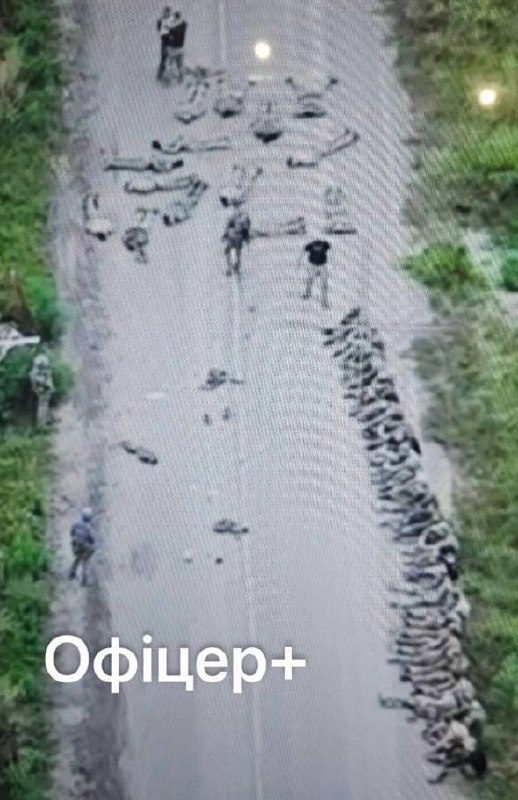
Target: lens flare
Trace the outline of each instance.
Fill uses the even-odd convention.
[[[254,50],[256,57],[261,60],[265,60],[269,58],[271,54],[271,47],[267,42],[263,41],[258,41],[255,45]]]
[[[494,105],[497,99],[497,91],[493,88],[486,87],[479,90],[478,95],[478,101],[480,106],[485,107],[489,107]]]

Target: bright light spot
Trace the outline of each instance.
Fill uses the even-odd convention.
[[[256,57],[261,60],[265,60],[269,58],[271,54],[271,47],[267,42],[263,41],[258,41],[255,45],[254,49]]]
[[[478,91],[478,101],[481,106],[485,107],[489,107],[494,105],[497,99],[497,93],[495,89],[491,88],[484,88]]]

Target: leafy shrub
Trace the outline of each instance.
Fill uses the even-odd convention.
[[[20,73],[22,65],[22,58],[20,48],[15,39],[5,50],[3,55],[0,59],[0,116],[4,118],[11,119],[16,115],[25,94],[25,84],[20,78]]]
[[[448,150],[442,160],[442,169],[445,175],[456,174],[460,176],[469,176],[476,173],[485,175],[497,172],[518,172],[518,128],[504,124],[488,130],[486,126],[480,126],[468,131],[464,128],[462,137],[457,144]]]
[[[509,291],[515,292],[518,291],[518,257],[514,256],[506,259],[502,265],[501,270],[501,278],[503,287]]]
[[[12,349],[0,363],[0,423],[10,422],[15,416],[19,416],[30,409],[32,401],[29,375],[31,368],[33,356],[33,348],[22,347]]]
[[[73,373],[69,365],[64,361],[56,353],[52,353],[50,359],[51,366],[54,385],[54,389],[53,404],[61,402],[70,392],[73,386],[74,381],[73,377]]]
[[[41,655],[44,650],[43,640],[48,604],[48,550],[46,542],[44,509],[45,495],[42,476],[49,458],[49,446],[47,436],[35,434],[5,433],[0,439],[0,796],[6,800],[44,800],[47,768],[45,722],[41,678]]]
[[[403,263],[403,267],[412,274],[412,276],[429,288],[444,290],[455,295],[464,293],[466,289],[484,288],[488,285],[485,277],[473,263],[469,256],[465,247],[446,244],[436,244],[425,248],[420,254],[407,258]]]
[[[28,276],[24,282],[23,293],[26,303],[27,310],[34,323],[34,328],[44,339],[51,340],[58,337],[62,329],[62,315],[57,301],[55,288],[53,282],[46,273],[40,275]]]
[[[30,347],[13,350],[0,365],[0,799],[5,800],[45,800],[49,773],[48,744],[42,678],[42,657],[49,604],[45,504],[45,477],[48,472],[50,452],[48,435],[22,427],[20,414],[31,408],[32,397],[28,378],[34,352]],[[0,319],[14,321],[24,333],[36,332],[48,342],[58,338],[61,328],[61,317],[46,249],[46,232],[51,154],[59,129],[56,112],[59,96],[60,70],[54,0],[0,0],[0,217]],[[70,387],[70,373],[55,354],[51,359],[57,399]]]

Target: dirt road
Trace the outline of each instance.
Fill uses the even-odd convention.
[[[428,321],[426,300],[392,268],[406,240],[399,220],[408,172],[407,156],[401,142],[409,132],[408,112],[392,71],[393,54],[383,46],[388,25],[371,0],[245,3],[241,0],[183,3],[189,21],[187,63],[226,67],[233,82],[243,86],[251,73],[267,78],[247,95],[245,115],[221,121],[212,111],[185,129],[172,115],[178,90],[157,85],[156,9],[143,0],[108,0],[90,4],[85,30],[88,71],[95,77],[94,108],[88,123],[90,160],[85,169],[118,233],[106,243],[95,245],[99,291],[110,333],[100,357],[109,381],[104,391],[106,406],[100,424],[107,435],[102,523],[106,586],[112,633],[138,651],[145,633],[168,647],[188,646],[195,653],[210,644],[226,649],[253,644],[275,657],[289,644],[309,663],[287,684],[273,670],[262,683],[234,696],[228,683],[200,685],[189,695],[179,686],[133,683],[124,688],[124,749],[120,763],[127,798],[209,800],[424,800],[452,796],[426,784],[419,735],[399,714],[379,710],[377,692],[400,693],[396,670],[385,663],[391,624],[386,585],[398,575],[395,549],[377,525],[364,455],[355,422],[346,416],[334,361],[322,347],[320,326],[334,323],[352,305],[361,304],[384,335],[410,418],[418,421],[422,399],[408,362],[399,357],[417,328]],[[185,171],[196,170],[210,185],[192,219],[170,229],[158,223],[152,228],[148,264],[137,264],[119,240],[141,200],[123,192],[123,178],[101,171],[106,156],[148,154],[152,138],[168,141],[179,133],[199,138],[228,134],[233,150],[186,157]],[[218,202],[217,188],[228,182],[235,162],[264,167],[248,204],[253,225],[304,214],[309,237],[255,239],[245,252],[241,284],[225,277],[221,238],[227,214]],[[343,186],[358,236],[333,237],[329,311],[301,298],[304,278],[296,264],[302,245],[322,229],[322,192],[331,181]],[[286,120],[286,133],[266,148],[254,139],[248,127],[262,100],[271,95],[287,107],[291,97],[284,77],[295,74],[320,83],[332,73],[340,80],[330,97],[330,115],[322,120]],[[314,168],[288,171],[285,158],[296,148],[320,145],[345,125],[359,131],[360,142]],[[245,382],[208,392],[198,390],[210,368],[220,368]],[[155,451],[160,461],[156,467],[143,465],[115,445],[125,438]],[[211,525],[222,516],[247,524],[250,533],[240,539],[214,535]],[[260,38],[272,45],[271,59],[259,64],[252,48]],[[436,474],[438,453],[428,447],[424,455]],[[154,196],[145,205],[162,205],[165,198]]]

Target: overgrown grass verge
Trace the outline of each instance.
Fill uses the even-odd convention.
[[[43,800],[47,795],[49,753],[44,704],[43,671],[44,634],[49,606],[48,553],[46,538],[46,481],[51,450],[49,433],[34,431],[27,369],[34,353],[24,349],[15,349],[0,364],[0,797],[4,800]],[[46,218],[49,195],[50,159],[56,143],[60,74],[56,20],[52,0],[2,0],[0,7],[0,223],[0,320],[14,322],[23,333],[36,333],[50,346],[57,341],[61,328],[61,317],[46,249]],[[56,356],[54,376],[62,390],[68,379]]]
[[[47,576],[48,558],[45,527],[45,484],[43,478],[47,468],[49,455],[49,441],[45,433],[39,436],[27,431],[10,431],[0,436],[0,594],[1,600],[0,623],[0,796],[9,800],[42,800],[47,784],[48,746],[42,687],[42,655],[44,651],[43,635],[48,611],[49,589]]]
[[[475,266],[465,247],[451,244],[435,244],[427,247],[419,254],[407,257],[403,263],[403,267],[415,278],[431,289],[441,290],[458,299],[465,297],[467,293],[488,288],[488,283],[482,271]]]
[[[475,790],[487,800],[515,800],[518,796],[518,457],[518,331],[506,316],[464,247],[435,241],[444,220],[456,223],[459,230],[485,228],[502,255],[501,286],[515,292],[518,288],[518,61],[517,49],[518,23],[515,0],[387,0],[398,22],[400,73],[422,116],[423,153],[411,205],[411,219],[430,243],[420,255],[409,257],[402,266],[433,291],[431,298],[445,322],[443,333],[433,340],[419,341],[416,348],[421,373],[434,389],[429,423],[436,435],[449,444],[458,463],[462,487],[454,500],[462,538],[463,573],[467,590],[474,602],[467,643],[478,691],[488,712],[486,739],[491,771]],[[484,107],[480,102],[482,89],[494,89],[495,103]]]
[[[386,0],[399,22],[401,75],[424,118],[422,132],[425,143],[431,145],[424,154],[423,175],[427,190],[421,192],[414,214],[421,222],[429,215],[432,202],[438,215],[455,216],[460,225],[487,226],[501,235],[504,243],[514,247],[518,234],[518,57],[515,44],[518,34],[518,23],[515,0]],[[496,102],[490,106],[480,105],[480,91],[487,88],[495,90]]]
[[[518,329],[505,320],[496,304],[485,303],[451,306],[445,316],[448,326],[436,339],[417,341],[415,348],[422,377],[432,386],[434,399],[428,420],[430,431],[451,446],[466,482],[455,498],[462,546],[462,565],[466,591],[473,600],[473,614],[468,629],[467,648],[472,660],[473,677],[488,713],[488,723],[485,736],[492,769],[480,789],[483,797],[513,800],[517,797],[518,775],[518,634],[518,496],[516,491],[518,473]]]

